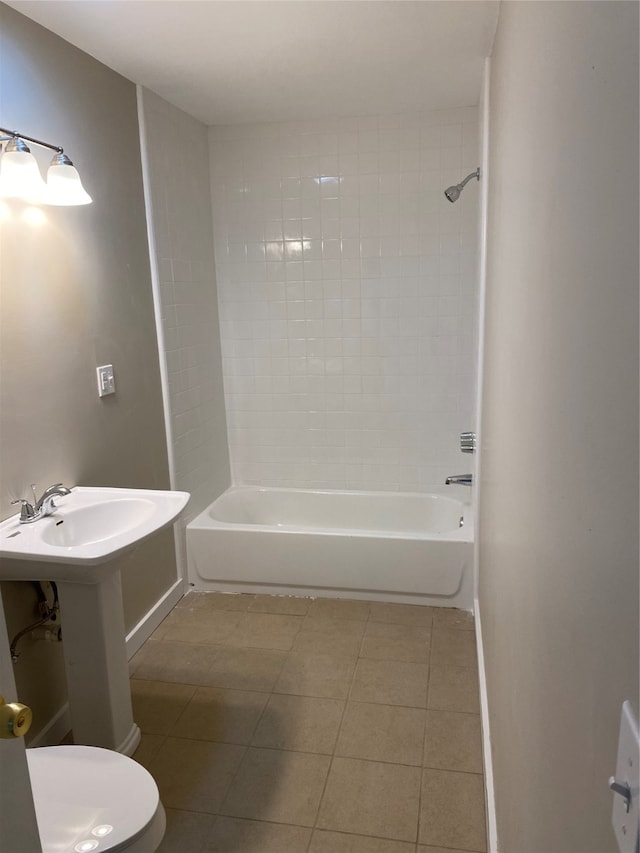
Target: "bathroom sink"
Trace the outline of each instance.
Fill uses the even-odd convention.
[[[31,523],[20,524],[18,514],[0,523],[0,581],[56,581],[58,590],[68,697],[75,743],[102,747],[132,756],[140,740],[140,730],[133,720],[120,569],[121,563],[115,558],[173,522],[187,505],[190,496],[187,492],[112,488],[77,487],[68,494],[54,497],[55,507],[52,513]]]
[[[110,488],[74,487],[69,495],[55,498],[57,508],[51,515],[29,524],[20,524],[18,514],[0,523],[0,580],[36,580],[45,578],[62,581],[69,580],[90,583],[98,579],[86,567],[101,565],[147,538],[176,519],[188,502],[189,494],[184,492]],[[34,566],[21,566],[18,560],[44,564],[41,570]],[[59,564],[54,570],[50,563]]]

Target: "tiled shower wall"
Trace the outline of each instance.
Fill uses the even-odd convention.
[[[458,433],[474,426],[477,184],[473,180],[455,205],[446,201],[442,191],[477,167],[477,109],[467,108],[418,114],[210,128],[210,142],[214,235],[228,432],[234,482],[284,486],[428,491],[442,486],[445,476],[469,466],[458,447]]]
[[[211,211],[208,182],[207,128],[147,89],[140,92],[146,133],[143,142],[148,167],[147,180],[150,203],[150,224],[155,240],[156,257],[152,259],[158,270],[164,347],[170,411],[175,488],[190,491],[191,499],[183,520],[188,520],[200,511],[228,486],[230,478],[224,408],[215,275],[211,236]]]

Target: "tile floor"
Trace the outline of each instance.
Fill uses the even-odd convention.
[[[486,846],[480,724],[474,627],[471,614],[455,610],[360,601],[191,593],[172,611],[130,663],[134,716],[144,735],[134,757],[148,768],[157,781],[169,820],[161,853],[411,853],[485,852]]]

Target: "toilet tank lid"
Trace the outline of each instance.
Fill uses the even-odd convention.
[[[58,853],[104,853],[115,850],[141,833],[153,820],[160,802],[157,785],[148,771],[132,759],[113,751],[96,747],[67,745],[52,747],[44,747],[26,750],[38,826],[44,853],[51,851]]]

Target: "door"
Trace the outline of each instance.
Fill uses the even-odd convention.
[[[0,851],[11,851],[11,853],[37,853],[42,850],[38,831],[23,737],[13,737],[9,739],[0,739]],[[0,693],[8,703],[18,701],[9,647],[4,611],[0,593]]]

